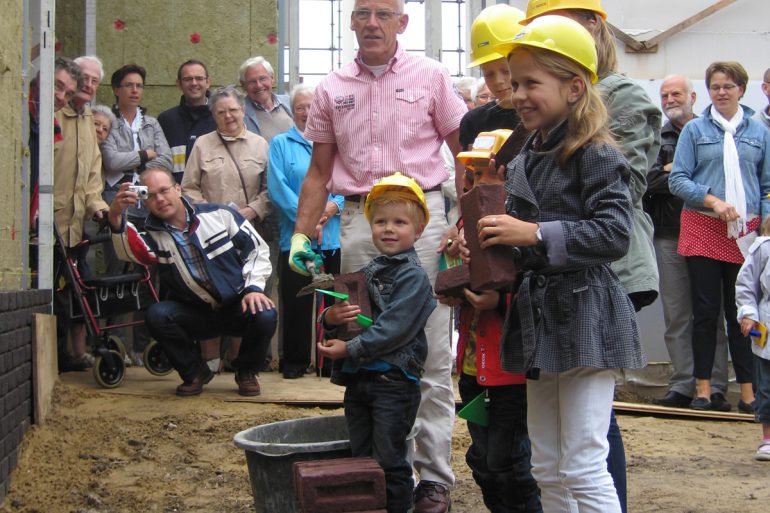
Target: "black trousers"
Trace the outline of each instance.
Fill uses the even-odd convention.
[[[313,300],[313,294],[297,297],[297,293],[305,286],[311,282],[311,278],[294,272],[290,268],[288,262],[289,252],[281,252],[279,266],[279,278],[281,305],[279,312],[280,320],[281,338],[283,342],[283,371],[303,371],[309,367],[312,350],[312,323],[314,318],[312,310]],[[326,267],[325,273],[338,274],[340,270],[341,255],[340,250],[327,250],[321,252]]]
[[[694,375],[695,379],[710,379],[714,362],[716,343],[716,328],[721,307],[723,306],[727,330],[729,349],[738,383],[751,383],[753,376],[753,365],[750,338],[742,336],[737,318],[737,309],[735,299],[735,283],[741,264],[728,263],[704,257],[686,257],[691,286],[693,316],[692,347],[693,351]]]

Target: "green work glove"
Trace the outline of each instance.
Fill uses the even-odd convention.
[[[295,272],[302,275],[309,276],[310,272],[307,264],[312,263],[316,273],[320,272],[321,267],[323,263],[322,257],[312,250],[310,240],[304,233],[295,233],[291,239],[291,246],[289,256],[289,264],[291,269]]]

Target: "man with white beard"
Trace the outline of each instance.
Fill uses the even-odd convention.
[[[687,408],[692,400],[694,389],[692,343],[692,313],[688,270],[684,258],[677,253],[681,212],[683,201],[669,192],[668,179],[681,130],[687,122],[694,118],[693,108],[696,98],[690,79],[680,75],[670,75],[663,80],[660,90],[661,106],[668,119],[661,131],[661,146],[657,160],[648,173],[648,187],[644,199],[644,207],[652,219],[655,228],[653,240],[659,273],[660,298],[663,306],[665,329],[664,338],[673,368],[669,383],[669,390],[665,396],[654,401],[661,406]],[[723,325],[718,330],[716,354],[711,393],[711,402],[724,403],[727,384],[727,350]]]

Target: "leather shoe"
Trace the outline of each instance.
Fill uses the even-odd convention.
[[[755,401],[750,402],[752,403],[747,403],[740,399],[737,407],[739,412],[753,415],[755,412]]]
[[[711,405],[711,409],[715,411],[728,412],[731,410],[731,404],[726,400],[725,396],[721,393],[713,393],[710,397]]]
[[[689,407],[691,402],[692,402],[692,398],[678,392],[671,390],[666,395],[661,398],[654,400],[654,404],[667,407],[681,408],[685,408]]]
[[[448,487],[440,483],[432,481],[421,480],[415,490],[414,495],[414,513],[445,513],[451,510],[451,504],[450,493]]]
[[[257,378],[254,372],[250,370],[237,370],[235,374],[235,380],[238,385],[238,393],[243,396],[255,396],[260,395],[261,389]]]
[[[214,378],[214,373],[209,369],[207,365],[203,365],[198,374],[194,377],[192,381],[186,381],[184,382],[176,388],[176,395],[185,397],[186,396],[190,396],[199,395],[202,391],[204,385],[209,383]]]
[[[304,377],[305,372],[303,369],[289,368],[288,369],[285,365],[282,374],[284,379],[296,379]]]

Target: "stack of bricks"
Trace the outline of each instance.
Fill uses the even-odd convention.
[[[50,313],[50,291],[46,290],[0,292],[0,502],[4,498],[8,488],[10,474],[16,466],[18,459],[18,449],[24,434],[31,424],[33,412],[32,379],[32,357],[33,313]]]
[[[297,462],[294,466],[294,482],[300,513],[386,513],[386,493],[384,472],[377,462],[371,458],[344,458],[338,459]]]

